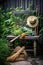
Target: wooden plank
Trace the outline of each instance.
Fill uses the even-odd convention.
[[[21,11],[12,11],[13,14],[32,14],[34,12],[31,10],[32,11],[28,10],[25,10]]]
[[[39,36],[25,36],[24,38],[20,37],[18,38],[22,40],[24,39],[25,40],[38,40]],[[7,36],[7,39],[11,39],[15,38],[15,36]]]
[[[18,8],[18,2],[20,1],[16,0],[16,5]]]
[[[36,46],[37,44],[35,40],[33,44],[34,44],[34,56],[36,56]]]
[[[32,51],[34,51],[34,49],[26,49],[27,52]]]
[[[19,8],[21,5],[21,0],[19,0]]]
[[[21,1],[21,8],[22,6],[22,0]]]
[[[25,38],[20,37],[21,40],[38,40],[39,36],[25,36]]]
[[[25,0],[25,6],[24,6],[26,10],[27,8],[27,0]]]

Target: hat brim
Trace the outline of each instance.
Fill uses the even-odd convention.
[[[27,18],[27,25],[30,27],[35,28],[38,24],[39,21],[38,20],[36,16],[34,16],[36,19],[36,23],[32,25],[33,24],[31,24],[29,19],[31,18],[31,16]]]

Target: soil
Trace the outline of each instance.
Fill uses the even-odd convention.
[[[33,58],[29,57],[26,61],[22,61],[12,62],[9,64],[14,65],[43,65],[43,59],[37,58]]]

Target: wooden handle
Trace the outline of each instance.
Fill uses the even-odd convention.
[[[10,43],[11,43],[20,37],[20,35],[17,36],[11,40],[10,39]]]

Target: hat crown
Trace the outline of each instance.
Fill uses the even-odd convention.
[[[34,25],[36,22],[36,18],[34,21],[30,21],[30,23]]]

